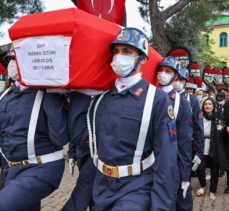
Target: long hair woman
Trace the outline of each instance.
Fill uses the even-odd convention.
[[[197,196],[201,196],[205,194],[206,190],[206,177],[205,173],[206,167],[209,167],[211,176],[210,183],[210,200],[214,201],[216,198],[217,184],[218,186],[219,170],[221,169],[225,170],[225,163],[226,161],[224,155],[223,143],[221,139],[220,141],[219,135],[220,131],[217,130],[217,126],[216,123],[217,119],[216,104],[215,100],[212,98],[208,98],[204,100],[202,105],[204,128],[205,143],[204,144],[204,156],[202,161],[198,169],[198,178],[201,186],[202,187],[197,190],[196,194]]]

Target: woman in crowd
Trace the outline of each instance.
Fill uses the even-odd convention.
[[[203,111],[204,129],[205,142],[204,151],[204,156],[198,170],[198,178],[201,186],[202,187],[197,190],[196,194],[197,196],[201,196],[205,194],[206,188],[206,182],[205,173],[206,167],[209,167],[211,172],[210,187],[210,198],[213,202],[216,198],[216,195],[215,195],[217,188],[219,173],[219,169],[225,170],[226,160],[225,156],[224,155],[223,143],[220,139],[219,133],[222,131],[217,130],[217,126],[216,124],[217,118],[217,114],[215,108],[216,104],[213,98],[208,98],[203,101],[202,110]]]

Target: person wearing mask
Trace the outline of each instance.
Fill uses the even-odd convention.
[[[197,88],[196,92],[195,90],[195,95],[198,101],[200,108],[201,108],[203,100],[204,95],[203,97],[204,92],[203,94],[203,89],[201,88]]]
[[[185,68],[183,68],[179,70],[179,75],[177,79],[173,81],[173,86],[175,90],[189,102],[189,106],[191,106],[192,116],[193,127],[192,142],[192,152],[193,156],[192,164],[193,162],[192,171],[196,171],[201,162],[202,156],[203,158],[204,141],[203,120],[203,116],[198,102],[195,96],[190,94],[185,91],[185,86],[187,82],[189,75],[189,71]],[[184,201],[182,203],[178,204],[176,204],[180,208],[176,210],[188,210],[186,206],[190,206],[191,203],[192,205],[192,195],[191,186],[189,186],[187,193],[188,193],[185,199],[184,200],[181,196],[180,201]],[[179,194],[178,197],[180,196]]]
[[[8,76],[15,81],[14,85],[6,90],[1,96],[0,105],[0,128],[1,132],[0,141],[1,153],[7,163],[5,187],[0,192],[0,211],[19,210],[31,210],[35,211],[40,210],[41,200],[46,197],[59,187],[63,175],[65,162],[64,160],[63,147],[68,142],[67,131],[67,116],[63,106],[64,100],[63,95],[51,93],[47,93],[45,90],[25,87],[19,83],[16,62],[15,60],[11,60],[8,66]]]
[[[141,65],[148,61],[148,42],[144,33],[136,28],[127,27],[121,30],[110,45],[110,49],[113,55],[111,66],[113,70],[118,76],[112,89],[96,97],[92,102],[88,112],[89,143],[94,163],[98,170],[95,179],[93,189],[93,198],[95,205],[95,210],[105,211],[106,210],[119,210],[126,211],[135,210],[142,211],[150,210],[154,211],[163,210],[170,210],[173,203],[173,189],[175,181],[176,159],[177,150],[176,135],[176,130],[172,105],[167,95],[163,92],[147,82],[141,76]]]
[[[224,168],[225,162],[225,156],[222,142],[219,138],[216,122],[217,115],[216,110],[216,103],[214,99],[210,97],[203,101],[202,109],[203,113],[204,125],[204,133],[205,139],[204,152],[204,156],[200,165],[200,166],[197,171],[198,171],[198,178],[201,186],[202,187],[197,190],[196,194],[197,196],[201,196],[205,194],[206,188],[206,176],[205,174],[206,166],[210,167],[211,180],[210,178],[210,200],[215,201],[216,197],[216,193],[218,182],[219,174],[219,170]]]
[[[159,84],[159,86],[163,91],[167,93],[171,100],[173,104],[174,108],[174,113],[176,121],[177,133],[178,156],[177,159],[177,183],[174,189],[174,198],[176,201],[176,210],[182,209],[181,206],[186,206],[186,210],[192,210],[192,199],[190,204],[183,205],[183,199],[185,199],[187,194],[192,198],[191,191],[187,191],[190,185],[190,178],[192,159],[192,115],[189,103],[185,98],[175,91],[172,84],[174,80],[178,79],[180,69],[179,62],[175,57],[168,56],[163,59],[158,66],[157,71],[157,77]]]
[[[74,91],[68,94],[69,103],[68,118],[69,149],[68,154],[69,158],[69,162],[70,174],[73,175],[74,171],[75,161],[79,170],[79,175],[77,179],[76,185],[69,199],[64,206],[62,210],[65,211],[86,211],[88,207],[92,208],[92,190],[94,178],[96,173],[96,169],[93,163],[93,161],[90,155],[88,134],[86,118],[88,108],[90,103],[91,97],[87,95]]]
[[[197,85],[194,83],[194,79],[193,78],[189,76],[185,85],[186,94],[187,93],[191,95],[193,95],[194,94],[196,89],[197,89]]]

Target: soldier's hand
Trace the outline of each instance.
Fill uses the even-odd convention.
[[[195,154],[193,161],[192,162],[193,164],[192,171],[196,171],[196,169],[197,169],[201,162],[200,158],[196,155]]]
[[[185,199],[186,198],[186,194],[189,186],[190,184],[190,182],[184,181],[182,181],[181,184],[181,188],[183,191],[183,198]]]
[[[74,175],[74,171],[75,161],[73,158],[70,158],[69,161],[69,170],[71,175],[73,176]]]

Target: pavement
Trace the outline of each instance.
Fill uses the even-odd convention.
[[[199,187],[198,179],[196,178],[192,178],[191,184],[193,189],[193,211],[229,211],[229,194],[225,194],[223,193],[226,186],[226,181],[225,174],[224,176],[219,178],[219,180],[217,192],[216,197],[217,197],[215,202],[211,202],[209,198],[209,192],[207,187],[207,191],[205,195],[201,197],[196,197],[194,193]],[[61,183],[59,189],[54,192],[49,196],[46,198],[42,200],[42,207],[41,211],[60,211],[70,196],[73,189],[75,185],[77,178],[78,175],[77,168],[75,170],[75,175],[73,176],[70,175],[68,167],[68,163],[66,160],[66,163],[64,175]],[[209,181],[207,184],[208,188],[209,186]]]

